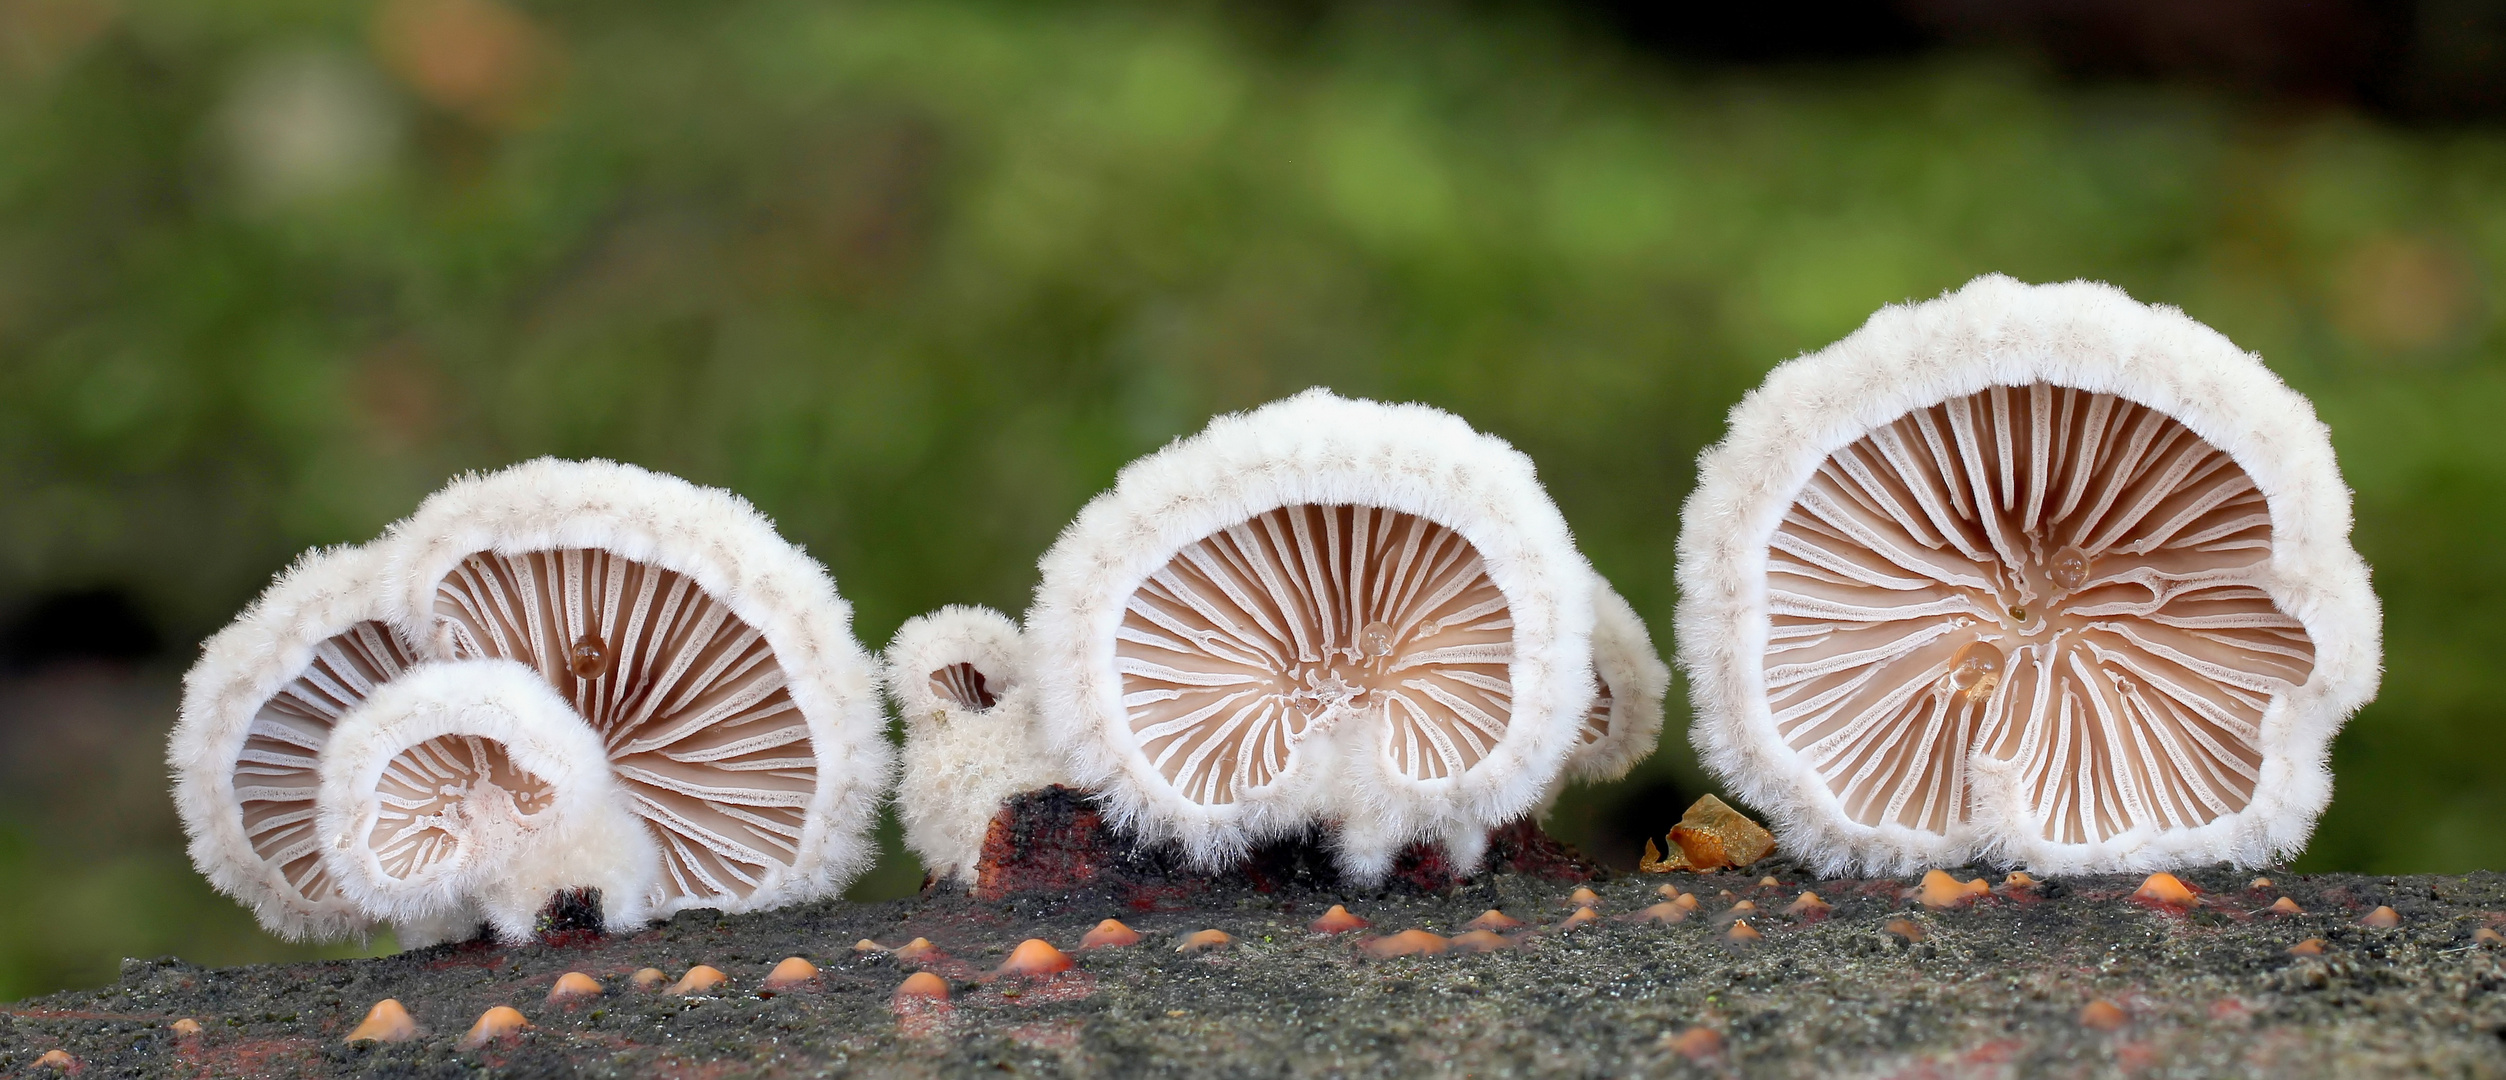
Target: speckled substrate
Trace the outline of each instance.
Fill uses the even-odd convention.
[[[2139,877],[2074,877],[1941,911],[1905,899],[1911,880],[1814,881],[1773,860],[1741,873],[1620,877],[1595,884],[1602,921],[1558,932],[1573,884],[1503,873],[1441,893],[1377,895],[1294,889],[1206,894],[1182,910],[1127,911],[1105,890],[980,902],[953,891],[879,904],[832,903],[732,919],[695,911],[637,935],[522,947],[446,946],[382,959],[208,971],[174,962],[129,962],[118,985],[19,1002],[0,1015],[0,1075],[25,1075],[46,1050],[69,1051],[84,1076],[577,1074],[611,1076],[960,1075],[980,1069],[1046,1074],[1299,1075],[2370,1075],[2506,1076],[2506,950],[2473,941],[2478,929],[2506,923],[2506,874],[2430,877],[2285,876],[2260,891],[2227,870],[2183,875],[2205,895],[2190,911],[2132,901]],[[1491,953],[1369,959],[1357,944],[1374,933],[1421,927],[1447,934],[1491,906],[1532,924],[1517,947]],[[1023,938],[1041,937],[1066,949],[1107,916],[1146,934],[1140,945],[1075,953],[1076,969],[1041,982],[988,976]],[[413,1043],[343,1045],[340,1038],[383,997],[402,1000],[425,1030]],[[700,962],[729,973],[724,994],[685,998],[628,988],[627,974],[648,965],[676,975]],[[463,1054],[452,1046],[483,1009],[515,1005],[536,1027],[519,1038]],[[953,989],[948,1007],[899,1015],[890,995],[917,966],[938,971]],[[1700,914],[1674,926],[1627,921],[1667,881],[1699,898]],[[557,976],[573,969],[599,977],[608,994],[571,1010],[543,1004]],[[757,989],[771,965],[793,954],[820,965],[816,984],[770,996]],[[926,937],[950,957],[918,965],[852,949],[857,938],[893,945]],[[1372,930],[1328,938],[1304,928],[1335,901],[1374,923]],[[1757,945],[1730,943],[1725,914],[1739,898],[1764,908]],[[1235,938],[1226,949],[1179,955],[1180,936],[1214,926]],[[1835,904],[1816,922],[1779,914],[1806,887]],[[2082,1008],[2101,998],[2121,1008],[2123,1026],[2109,1032],[2082,1023]],[[1672,1040],[1695,1025],[1720,1034],[1721,1049]],[[2360,924],[2377,904],[2400,914],[2391,930]],[[2287,948],[2308,937],[2327,943],[2322,957],[2291,957]],[[2284,894],[2305,914],[2257,914]],[[1920,942],[1884,929],[1895,918],[1919,925]],[[206,1025],[196,1037],[172,1032],[182,1016]]]

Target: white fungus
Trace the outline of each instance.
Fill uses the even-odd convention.
[[[403,948],[428,944],[435,934],[466,931],[484,920],[507,941],[527,940],[549,898],[566,889],[597,888],[606,926],[640,926],[659,863],[653,839],[633,814],[597,735],[535,670],[505,659],[423,663],[382,687],[341,718],[322,759],[317,824],[332,846],[327,857],[342,892],[368,914],[393,922]]]
[[[1523,455],[1431,407],[1346,400],[1315,389],[1247,413],[1219,417],[1203,432],[1125,467],[1115,487],[1091,502],[1046,555],[1029,627],[1044,724],[1083,784],[1101,791],[1119,821],[1151,840],[1175,839],[1191,857],[1217,865],[1260,840],[1336,820],[1343,871],[1360,880],[1380,877],[1404,843],[1439,840],[1459,867],[1476,867],[1490,828],[1530,811],[1566,765],[1594,695],[1591,655],[1593,576]]]
[[[1596,692],[1578,734],[1577,746],[1568,763],[1568,778],[1599,784],[1621,778],[1657,749],[1671,671],[1658,655],[1643,620],[1626,601],[1604,583],[1596,581],[1592,643]]]
[[[265,928],[288,939],[333,939],[362,932],[376,920],[340,893],[323,860],[314,822],[320,756],[339,717],[415,662],[415,651],[388,622],[388,592],[382,578],[383,554],[370,546],[309,551],[277,579],[235,622],[205,642],[200,660],[187,672],[180,714],[167,750],[177,809],[188,837],[191,860],[213,886],[248,905]]]
[[[891,767],[870,661],[849,633],[850,610],[824,572],[738,497],[626,465],[544,459],[458,481],[431,497],[390,535],[395,582],[431,657],[510,659],[532,667],[597,735],[622,790],[659,850],[659,872],[642,907],[655,917],[694,907],[750,911],[833,893],[875,854],[868,834]]]
[[[1773,818],[1786,846],[1828,870],[1900,872],[1994,856],[2042,871],[2141,870],[2220,860],[2255,866],[2297,851],[2329,797],[2328,740],[2374,694],[2380,661],[2379,612],[2363,563],[2349,545],[2350,507],[2326,433],[2308,403],[2249,355],[2175,309],[2140,305],[2110,286],[2082,283],[2035,287],[1990,275],[1934,302],[1885,308],[1846,340],[1782,366],[1733,411],[1727,438],[1704,454],[1679,541],[1679,655],[1695,686],[1697,745],[1717,775]]]
[[[1035,695],[1020,629],[1002,614],[984,607],[953,605],[905,622],[885,650],[884,679],[904,725],[902,772],[896,799],[905,842],[935,879],[971,881],[991,822],[1008,798],[1061,781],[1058,756],[1045,742],[1036,720]]]

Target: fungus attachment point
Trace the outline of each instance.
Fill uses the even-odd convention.
[[[2160,872],[2149,875],[2142,884],[2132,895],[2133,899],[2169,907],[2190,907],[2199,903],[2198,896],[2181,879],[2170,873]]]
[[[574,641],[567,655],[567,670],[578,679],[595,680],[607,675],[611,666],[611,654],[607,647],[597,635],[585,634]]]
[[[661,989],[671,981],[665,972],[657,968],[648,967],[637,970],[630,976],[629,984],[638,991],[651,991]]]
[[[1503,932],[1519,929],[1524,925],[1522,921],[1508,916],[1496,909],[1489,909],[1465,924],[1465,929]]]
[[[1338,934],[1367,928],[1371,925],[1368,921],[1352,914],[1343,905],[1334,905],[1325,913],[1309,924],[1309,929],[1316,933],[1329,934]]]
[[[1233,938],[1224,932],[1216,929],[1205,929],[1186,936],[1176,948],[1176,952],[1195,952],[1224,949],[1232,944]]]
[[[545,1000],[549,1006],[565,1006],[602,995],[604,991],[600,983],[580,971],[566,973],[557,979]]]
[[[531,1027],[524,1015],[512,1007],[499,1005],[486,1010],[456,1044],[456,1050],[468,1051],[477,1049],[499,1039],[515,1035]]]
[[[2128,1016],[2121,1008],[2109,1001],[2101,999],[2092,1001],[2082,1008],[2077,1020],[2081,1025],[2095,1030],[2111,1032],[2121,1029],[2128,1023]]]
[[[417,1025],[404,1006],[396,999],[386,998],[374,1005],[360,1023],[348,1033],[343,1042],[350,1043],[369,1041],[393,1043],[408,1041],[418,1035]]]
[[[2364,564],[2348,544],[2350,505],[2324,429],[2308,404],[2247,353],[2174,310],[2139,305],[2110,287],[2086,283],[2033,287],[1992,275],[1933,302],[1885,309],[1844,341],[1781,366],[1734,411],[1726,440],[1706,453],[1682,521],[1678,655],[1692,658],[1699,745],[1710,769],[1790,828],[1787,847],[1824,870],[1905,871],[1992,855],[2051,872],[2270,860],[2299,847],[2330,796],[2324,765],[2331,736],[2376,688],[2380,622]]]
[[[933,1002],[946,1002],[949,998],[949,988],[947,982],[938,975],[928,972],[917,972],[904,979],[892,996],[900,1004],[914,1001]]]
[[[1084,935],[1080,944],[1082,950],[1111,947],[1126,947],[1137,944],[1143,938],[1140,934],[1118,920],[1108,919],[1101,922]]]
[[[669,987],[667,992],[672,995],[683,996],[707,993],[726,982],[728,977],[717,968],[700,964],[692,967],[678,980]]]
[[[2400,925],[2401,918],[2398,912],[2390,906],[2378,906],[2360,920],[2361,924],[2373,928],[2393,928]]]
[[[1074,961],[1065,953],[1042,939],[1030,938],[1020,943],[998,970],[999,975],[1036,978],[1057,974],[1074,967]]]
[[[2286,915],[2303,914],[2303,909],[2289,897],[2282,896],[2266,909],[2269,913]]]
[[[1361,944],[1360,949],[1371,957],[1380,959],[1407,956],[1440,954],[1449,947],[1450,941],[1442,936],[1420,929],[1412,929],[1371,939]]]
[[[763,982],[763,988],[772,991],[787,990],[810,982],[818,978],[819,970],[814,964],[804,958],[794,956],[781,961],[772,969]]]

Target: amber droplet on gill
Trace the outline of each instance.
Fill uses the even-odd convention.
[[[1987,641],[1978,639],[1962,647],[1953,655],[1947,681],[1950,689],[1961,694],[1970,702],[1982,701],[1991,696],[2001,680],[2006,658],[1998,647]]]
[[[1365,656],[1371,658],[1387,656],[1394,650],[1395,638],[1391,627],[1380,619],[1365,624],[1359,635],[1360,646]]]
[[[609,672],[611,665],[611,655],[609,650],[597,635],[586,634],[576,641],[569,652],[568,663],[569,671],[579,679],[591,680],[600,678]]]

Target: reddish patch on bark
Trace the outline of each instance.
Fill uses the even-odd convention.
[[[1237,865],[1215,875],[1196,869],[1172,845],[1142,845],[1115,831],[1084,792],[1056,785],[1013,797],[994,818],[988,830],[970,893],[977,899],[991,900],[1017,894],[1104,888],[1134,911],[1185,908],[1197,897],[1216,890],[1242,888],[1268,893],[1291,887],[1328,888],[1340,884],[1326,828],[1258,847]],[[1493,830],[1483,870],[1584,882],[1598,875],[1599,867],[1525,819]],[[1417,843],[1397,854],[1389,881],[1396,887],[1426,892],[1441,891],[1456,881],[1453,864],[1439,846]]]

